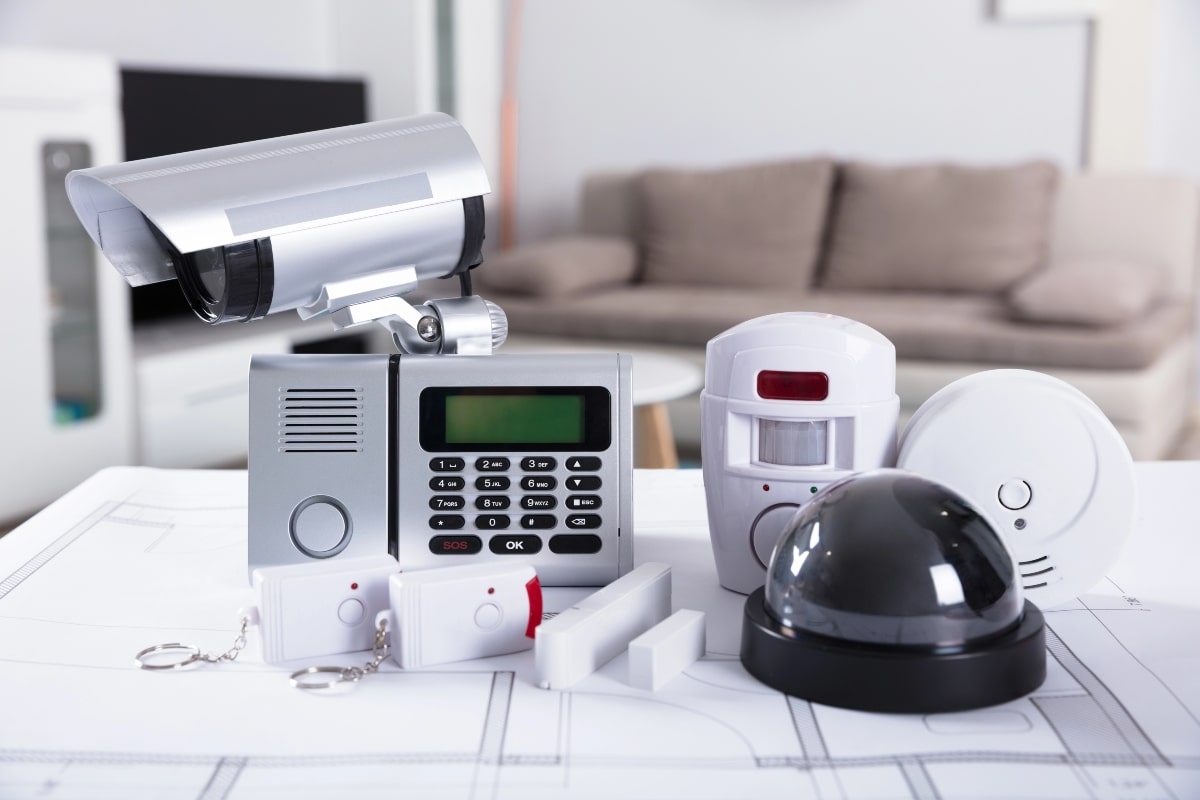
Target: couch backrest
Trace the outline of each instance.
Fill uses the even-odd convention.
[[[1177,292],[1190,297],[1195,291],[1197,262],[1200,257],[1200,193],[1195,183],[1174,177],[1133,175],[1077,174],[1065,175],[1061,179],[1051,237],[1050,254],[1051,263],[1085,259],[1126,260],[1136,263],[1156,264],[1168,270],[1172,287]]]
[[[580,232],[587,235],[606,236],[619,236],[639,240],[640,220],[639,195],[637,189],[638,173],[625,172],[595,173],[585,178],[581,199]]]
[[[1119,260],[1160,265],[1169,272],[1173,290],[1189,297],[1195,292],[1197,267],[1200,263],[1200,191],[1194,183],[1178,178],[1157,176],[1086,174],[1065,174],[1061,179],[1051,234],[1050,261],[1090,259],[1109,261]],[[583,234],[617,236],[638,240],[641,214],[638,206],[637,173],[597,173],[586,178],[582,191],[580,229]]]

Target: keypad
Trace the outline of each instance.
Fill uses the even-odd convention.
[[[433,456],[429,462],[430,552],[441,555],[470,555],[481,552],[485,544],[496,555],[532,555],[546,548],[554,554],[573,555],[597,553],[604,546],[602,537],[590,532],[602,527],[604,520],[601,512],[603,480],[599,474],[604,462],[599,456],[554,456],[535,454],[515,458],[491,453],[465,458],[457,456]]]

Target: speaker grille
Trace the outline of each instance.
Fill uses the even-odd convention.
[[[278,441],[280,452],[295,453],[361,452],[363,437],[363,393],[361,388],[286,388],[281,390],[279,397]]]

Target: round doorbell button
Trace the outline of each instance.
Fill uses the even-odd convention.
[[[1005,482],[1001,485],[998,494],[999,501],[1006,508],[1012,510],[1019,510],[1028,506],[1032,498],[1032,490],[1028,483],[1019,479],[1013,479]]]
[[[764,509],[752,523],[750,533],[751,546],[755,557],[765,570],[775,546],[800,507],[798,503],[780,503]]]
[[[365,614],[365,608],[362,602],[357,599],[351,598],[342,602],[338,609],[338,617],[341,622],[347,625],[352,626],[358,625],[362,620]]]
[[[330,497],[314,495],[297,506],[291,517],[290,530],[292,541],[305,555],[314,558],[330,558],[342,552],[350,541],[350,531],[349,516],[342,505]]]
[[[500,622],[502,615],[500,608],[496,605],[492,603],[485,603],[478,608],[475,613],[475,622],[478,627],[485,630],[490,630],[496,627]]]

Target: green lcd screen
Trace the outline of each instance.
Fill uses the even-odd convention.
[[[523,444],[581,444],[584,439],[584,398],[578,395],[511,394],[493,395],[460,394],[445,397],[445,440],[447,444]]]
[[[420,400],[420,441],[424,450],[435,452],[564,452],[603,451],[610,446],[612,433],[611,396],[607,388],[596,386],[493,386],[489,387],[428,387],[422,390]]]

